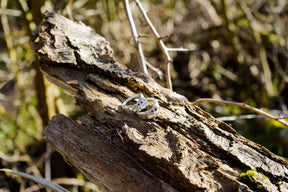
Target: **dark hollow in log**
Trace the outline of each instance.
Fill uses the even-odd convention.
[[[273,154],[265,148],[246,139],[238,134],[234,129],[223,122],[218,121],[209,114],[198,107],[192,107],[189,101],[183,96],[160,86],[151,77],[139,72],[133,72],[115,61],[112,55],[112,50],[106,40],[84,24],[71,21],[53,12],[46,12],[44,22],[34,31],[33,48],[40,57],[42,63],[41,69],[49,80],[75,95],[76,103],[88,112],[86,120],[81,125],[62,115],[54,116],[44,131],[46,141],[104,191],[210,191],[251,191],[255,190],[270,191],[288,191],[288,165],[284,159]],[[136,93],[142,93],[146,97],[156,98],[159,102],[160,106],[158,115],[152,118],[148,118],[132,113],[125,112],[120,106],[126,99]]]

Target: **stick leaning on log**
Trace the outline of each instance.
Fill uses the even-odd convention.
[[[45,138],[47,142],[104,191],[227,191],[252,191],[255,186],[262,186],[264,191],[288,191],[288,165],[282,158],[273,154],[263,147],[248,140],[236,133],[234,129],[223,122],[216,120],[208,113],[197,107],[192,107],[185,97],[162,87],[150,77],[142,73],[133,72],[115,61],[112,55],[112,50],[106,40],[84,24],[71,21],[53,12],[46,12],[44,22],[34,31],[33,48],[40,57],[42,71],[50,81],[67,90],[75,96],[76,104],[80,105],[89,115],[82,125],[60,114],[54,116],[44,131]],[[158,115],[150,119],[140,117],[135,114],[126,112],[120,107],[125,100],[136,93],[141,93],[145,96],[155,98],[159,101],[160,107]],[[240,174],[248,170],[254,170],[258,180],[249,182],[240,178]],[[269,178],[263,177],[258,175],[265,175]]]

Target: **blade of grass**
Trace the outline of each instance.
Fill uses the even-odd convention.
[[[0,171],[2,171],[6,173],[10,173],[23,177],[27,178],[34,181],[35,182],[45,187],[46,188],[56,191],[61,192],[69,192],[69,191],[56,183],[53,182],[45,179],[41,177],[36,176],[21,172],[15,171],[8,169],[0,169]]]

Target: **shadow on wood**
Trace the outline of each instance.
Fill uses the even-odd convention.
[[[42,62],[41,69],[49,80],[75,95],[76,103],[87,111],[89,115],[81,125],[62,115],[54,116],[44,131],[45,138],[47,142],[87,176],[90,180],[96,184],[104,191],[252,191],[260,187],[264,191],[288,191],[288,165],[282,158],[273,154],[263,147],[248,140],[237,134],[233,128],[222,122],[215,119],[208,113],[197,107],[192,107],[185,97],[160,86],[150,77],[142,73],[133,72],[114,60],[109,43],[90,28],[81,23],[73,22],[53,12],[45,12],[45,20],[34,32],[33,48],[40,57]],[[147,97],[152,97],[158,99],[160,105],[159,114],[150,119],[132,113],[128,113],[121,109],[122,102],[135,93],[142,93]],[[250,180],[245,180],[246,170],[254,170]]]

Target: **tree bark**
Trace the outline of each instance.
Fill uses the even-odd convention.
[[[34,32],[33,48],[42,61],[41,69],[49,80],[70,92],[75,96],[76,104],[81,106],[90,115],[80,124],[62,115],[55,115],[44,130],[45,139],[55,149],[104,191],[217,191],[288,191],[288,164],[284,159],[273,154],[265,148],[248,140],[240,135],[230,126],[214,118],[208,113],[197,107],[193,107],[185,97],[160,86],[151,77],[139,72],[133,72],[115,61],[112,55],[112,50],[106,40],[84,24],[73,22],[53,12],[45,12],[45,20]],[[120,107],[126,99],[136,93],[142,93],[147,97],[153,97],[159,101],[160,107],[158,115],[152,118],[148,118],[132,113],[127,113]]]

